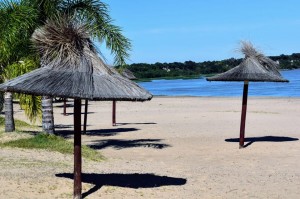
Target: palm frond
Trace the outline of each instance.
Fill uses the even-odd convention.
[[[0,19],[1,17],[0,26],[0,60],[2,64],[9,64],[25,56],[30,54],[30,49],[28,49],[29,44],[30,40],[29,39],[36,25],[36,20],[38,16],[34,9],[29,6],[24,5],[18,1],[9,1],[8,0],[0,2]]]
[[[38,121],[41,121],[42,115],[41,101],[41,97],[39,96],[29,95],[23,94],[19,94],[20,105],[23,110],[24,110],[25,114],[30,121],[30,122],[35,123],[38,118]]]
[[[67,13],[70,15],[76,16],[76,18],[84,23],[88,24],[90,27],[92,37],[98,39],[100,42],[105,43],[107,48],[110,49],[112,54],[114,54],[115,65],[120,65],[122,66],[126,64],[126,60],[130,57],[128,52],[131,50],[131,45],[130,40],[123,36],[121,32],[121,28],[112,24],[112,20],[109,15],[108,7],[105,3],[95,0],[72,0],[64,3],[60,8],[63,13]]]
[[[44,24],[46,21],[46,19],[54,15],[58,12],[58,8],[60,4],[61,4],[63,0],[22,0],[22,2],[24,5],[29,6],[36,10],[39,14],[39,18],[38,20],[39,24]]]
[[[4,70],[3,75],[3,77],[7,80],[14,78],[29,72],[39,67],[39,62],[38,58],[33,56],[34,57],[28,57],[23,59],[19,61],[7,66]]]
[[[1,35],[1,37],[11,37],[15,35],[13,34],[19,33],[22,29],[22,33],[26,36],[30,35],[33,31],[33,30],[36,26],[36,19],[38,18],[38,14],[37,13],[32,7],[16,3],[12,1],[6,1],[8,0],[1,2],[0,7],[0,15],[1,19],[0,24],[0,28],[1,33],[7,33],[9,34]],[[25,30],[29,30],[30,31],[25,31]]]
[[[98,31],[96,28],[94,34],[97,36],[100,41],[105,42],[108,49],[110,49],[113,54],[115,54],[114,60],[115,60],[114,64],[122,66],[126,65],[126,60],[129,59],[129,53],[128,53],[131,49],[131,44],[129,39],[122,35],[120,27],[113,25],[109,23],[104,23],[106,24],[102,24],[102,28]]]
[[[110,17],[108,13],[108,5],[98,0],[70,0],[66,1],[66,0],[60,4],[58,9],[63,13],[69,14],[72,15],[75,13],[78,13],[85,18],[92,15],[96,14],[96,16],[100,16],[102,20],[110,20]],[[95,19],[95,16],[91,17]]]

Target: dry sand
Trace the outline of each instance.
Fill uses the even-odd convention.
[[[239,149],[237,141],[229,142],[225,139],[237,138],[239,134],[241,98],[174,97],[155,97],[152,101],[143,103],[117,102],[117,127],[111,127],[111,102],[91,102],[88,118],[88,134],[83,136],[83,143],[98,149],[108,159],[102,162],[83,161],[83,170],[84,176],[83,193],[86,198],[224,198],[277,198],[298,199],[300,194],[300,129],[299,125],[300,113],[300,98],[249,98],[246,128],[246,137],[253,138],[249,146],[243,149]],[[73,170],[73,156],[39,150],[10,149],[0,149],[0,198],[72,198],[73,181],[69,178]],[[73,115],[62,116],[62,108],[55,107],[55,123],[60,126],[57,130],[64,131],[65,135],[71,136],[73,125]],[[16,118],[24,119],[24,113],[16,111]],[[72,108],[68,108],[67,112],[72,113]]]

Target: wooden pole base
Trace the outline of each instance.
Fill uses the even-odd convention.
[[[241,119],[240,132],[239,149],[244,148],[245,131],[246,115],[247,109],[247,105],[248,89],[248,81],[245,81],[244,84],[243,95],[242,108]]]
[[[116,126],[116,102],[114,99],[112,106],[112,126]]]
[[[82,171],[82,166],[81,147],[81,99],[75,99],[74,102],[74,193],[73,198],[76,199],[81,199],[82,197],[81,193],[82,193],[81,175]]]

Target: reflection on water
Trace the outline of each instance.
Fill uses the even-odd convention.
[[[209,82],[204,78],[197,79],[189,79],[181,80],[183,79],[169,80],[154,80],[150,82],[140,82],[139,84],[146,89],[150,91],[153,95],[174,96],[241,96],[243,88],[243,82]],[[300,97],[300,69],[295,70],[280,71],[283,77],[289,80],[289,83],[258,82],[249,82],[249,96],[266,96],[289,97]]]

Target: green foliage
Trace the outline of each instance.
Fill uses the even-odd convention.
[[[2,92],[0,92],[0,112],[2,112],[4,105],[4,93]]]
[[[50,134],[43,133],[39,133],[33,137],[9,141],[8,142],[0,143],[0,147],[12,147],[30,149],[44,149],[50,151],[56,151],[65,154],[73,154],[73,143],[68,141],[63,138],[62,137]],[[87,146],[82,146],[82,156],[85,158],[95,161],[100,161],[104,159],[102,155],[98,152],[97,151],[92,149]]]
[[[106,4],[100,1],[92,0],[6,0],[0,1],[0,56],[0,82],[13,78],[28,72],[38,67],[39,60],[38,59],[39,55],[32,50],[30,38],[35,29],[45,24],[48,19],[57,17],[59,13],[67,14],[75,17],[89,26],[91,30],[90,34],[95,39],[106,44],[107,48],[115,55],[115,63],[119,65],[124,65],[129,56],[128,52],[131,47],[130,41],[122,35],[120,27],[113,25],[112,20],[109,15],[108,8]],[[39,106],[40,98],[33,97],[25,95],[19,95],[16,97],[20,98],[21,107],[24,109],[26,114],[32,122],[35,122],[36,118],[41,113]]]
[[[0,117],[0,126],[4,126],[5,124],[5,118],[4,117]]]
[[[37,118],[41,120],[42,113],[41,104],[41,98],[42,97],[23,94],[15,94],[15,98],[21,99],[20,100],[20,105],[22,109],[24,109],[26,115],[31,122],[35,123]],[[9,65],[4,69],[3,76],[5,80],[11,79],[31,71],[38,68],[39,66],[39,62],[38,58],[30,56],[30,57],[25,58],[21,61],[17,62],[12,63],[14,64]]]
[[[243,59],[237,59],[232,58],[219,61],[206,61],[197,63],[192,61],[187,61],[183,63],[176,62],[170,63],[160,63],[158,62],[154,64],[140,63],[135,63],[127,66],[128,69],[133,72],[136,77],[141,80],[142,79],[168,78],[177,78],[192,77],[190,78],[198,77],[202,75],[209,75],[224,72],[240,64]],[[291,55],[270,56],[270,58],[275,61],[279,61],[280,69],[293,69],[300,68],[300,53],[295,53]]]
[[[37,24],[38,15],[36,11],[29,5],[25,5],[23,1],[10,1],[6,0],[1,2],[0,3],[0,15],[1,19],[0,24],[0,54],[1,76],[2,81],[14,78],[18,76],[28,72],[38,67],[39,60],[33,56],[33,52],[30,46],[30,37],[38,23]],[[39,99],[30,96],[22,95],[22,102],[27,102],[20,105],[24,107],[26,115],[28,116],[30,120],[34,122],[37,115],[39,115],[39,107],[34,104],[29,106],[27,105],[30,100],[35,102]],[[29,107],[36,109],[34,110],[29,110]]]
[[[76,17],[78,20],[83,22],[89,26],[91,31],[90,33],[92,37],[102,43],[105,43],[107,48],[115,55],[115,64],[120,65],[124,65],[129,56],[129,52],[131,48],[130,40],[123,36],[121,28],[112,24],[112,20],[113,21],[109,15],[108,6],[104,3],[98,0],[23,0],[25,6],[31,6],[34,10],[38,12],[39,19],[38,20],[39,25],[43,25],[47,19],[57,17],[57,14],[61,13]]]
[[[112,24],[112,20],[108,13],[108,6],[104,3],[100,1],[90,0],[73,0],[69,1],[63,1],[60,8],[60,12],[70,14],[71,16],[75,16],[80,20],[84,22],[90,26],[92,31],[90,33],[93,37],[102,43],[105,43],[107,48],[111,50],[111,52],[115,55],[114,59],[116,65],[120,65],[122,66],[126,64],[126,60],[129,56],[129,52],[131,48],[130,40],[123,36],[121,32],[122,32],[121,28]]]
[[[15,119],[15,124],[17,127],[17,129],[22,130],[32,128],[30,129],[35,128],[36,128],[38,127],[29,124],[21,120]]]
[[[41,102],[41,98],[40,96],[36,96],[23,94],[19,94],[20,104],[21,108],[24,110],[25,114],[32,123],[35,123],[37,118],[40,122],[42,119],[42,115]]]
[[[102,25],[102,30],[95,32],[95,34],[99,40],[106,43],[107,48],[112,50],[111,51],[114,55],[115,53],[114,60],[115,60],[114,64],[122,66],[126,65],[126,61],[129,57],[129,53],[128,53],[131,49],[131,45],[130,40],[129,40],[121,34],[121,28],[117,26],[108,23]]]
[[[270,58],[275,61],[278,61],[280,64],[280,69],[295,69],[300,68],[300,53],[294,53],[290,55],[283,55],[283,54],[279,56],[271,56]]]
[[[29,72],[39,67],[39,60],[35,57],[29,56],[23,59],[21,57],[19,62],[14,62],[11,64],[5,67],[3,74],[4,79],[7,80],[11,79]]]
[[[37,24],[36,21],[38,16],[34,9],[27,5],[25,5],[20,1],[13,1],[5,0],[0,2],[0,55],[0,65],[3,67],[13,62],[17,61],[22,57],[24,57],[32,53],[29,47],[30,41],[29,39],[35,28]]]

